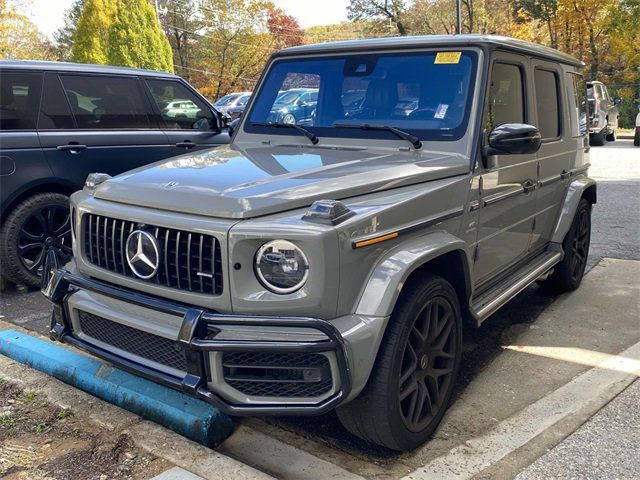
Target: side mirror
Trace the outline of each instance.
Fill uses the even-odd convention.
[[[620,105],[622,102],[622,98],[618,96],[617,95],[614,99],[614,105]]]
[[[237,127],[238,123],[240,122],[240,118],[238,118],[236,119],[231,121],[227,124],[228,132],[229,130],[229,135],[230,137],[233,136],[234,132]]]
[[[515,123],[508,123],[496,126],[489,134],[488,145],[484,147],[484,152],[485,158],[493,155],[516,154],[530,154],[538,151],[541,144],[541,136],[537,128],[531,125]]]

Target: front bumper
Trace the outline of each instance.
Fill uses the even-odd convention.
[[[53,340],[69,343],[136,374],[199,398],[213,404],[229,415],[259,414],[264,415],[288,415],[321,414],[335,407],[349,397],[352,390],[352,376],[348,355],[349,349],[344,337],[332,323],[317,318],[244,316],[218,314],[152,297],[80,276],[59,268],[52,273],[42,292],[54,305],[50,335]],[[213,369],[210,364],[211,354],[223,354],[227,352],[304,353],[316,352],[330,355],[334,358],[332,375],[333,387],[329,396],[316,403],[300,402],[293,398],[278,403],[270,402],[233,402],[213,390]],[[120,354],[118,350],[88,340],[75,330],[69,301],[73,295],[80,292],[92,292],[101,296],[153,311],[160,315],[171,315],[182,319],[174,346],[185,353],[185,374],[170,373]],[[311,340],[291,339],[285,335],[283,339],[231,339],[219,334],[222,328],[243,327],[299,329],[318,333]]]

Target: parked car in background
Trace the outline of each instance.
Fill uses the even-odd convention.
[[[635,122],[634,147],[635,146],[640,146],[640,105],[639,108],[639,112],[636,117]]]
[[[180,99],[180,100],[169,102],[162,112],[164,116],[173,120],[180,119],[190,119],[195,121],[198,115],[202,110],[190,100]]]
[[[214,103],[215,110],[227,115],[232,119],[239,118],[250,98],[252,92],[239,92],[235,93],[227,94]]]
[[[270,122],[303,125],[308,125],[312,123],[318,97],[318,88],[295,88],[286,90],[279,91],[267,120]]]
[[[53,62],[11,61],[1,60],[0,66],[0,264],[2,275],[16,283],[37,286],[46,249],[52,249],[63,263],[71,254],[68,195],[81,188],[89,172],[102,172],[113,175],[182,153],[228,143],[228,133],[223,129],[220,116],[198,92],[180,77],[165,73],[124,68]]]
[[[592,205],[597,201],[596,182],[588,177],[589,155],[581,61],[556,50],[520,40],[482,35],[432,35],[417,37],[384,38],[291,47],[275,54],[235,129],[232,144],[150,165],[114,178],[91,178],[83,190],[72,195],[75,259],[53,273],[42,290],[55,305],[50,338],[72,344],[154,380],[214,404],[231,415],[317,415],[336,408],[339,420],[352,434],[394,450],[411,450],[431,438],[453,398],[463,356],[463,337],[537,280],[550,294],[576,290],[583,279],[589,251]],[[316,114],[279,124],[269,119],[307,95]],[[356,116],[349,115],[340,100],[357,89],[366,91]],[[406,114],[406,98],[417,99],[417,108]],[[157,188],[179,181],[177,188]],[[105,257],[104,243],[114,246]]]
[[[622,101],[620,97],[611,98],[608,89],[602,82],[596,81],[587,82],[587,91],[590,143],[594,146],[602,146],[607,141],[611,142],[616,140],[616,129],[618,128],[619,112],[617,107]]]

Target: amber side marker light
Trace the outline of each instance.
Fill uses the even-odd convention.
[[[368,246],[398,237],[399,233],[397,231],[392,233],[386,234],[381,236],[353,243],[353,248],[359,248]]]

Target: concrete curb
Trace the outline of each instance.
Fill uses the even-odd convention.
[[[51,403],[60,407],[71,409],[74,414],[99,428],[106,429],[116,435],[120,433],[128,434],[136,446],[147,452],[208,480],[274,480],[271,476],[232,458],[203,446],[157,424],[143,419],[139,416],[102,400],[3,355],[0,355],[0,378],[19,385],[23,388],[37,391]],[[0,320],[0,332],[9,327],[27,335],[24,329]],[[62,350],[75,351],[71,346],[61,345]],[[34,338],[46,338],[32,332]],[[87,356],[82,351],[79,355]]]
[[[207,447],[221,442],[231,433],[233,426],[231,419],[209,404],[163,386],[115,368],[92,358],[67,350],[15,330],[5,330],[0,332],[0,353],[98,397],[165,426]]]

